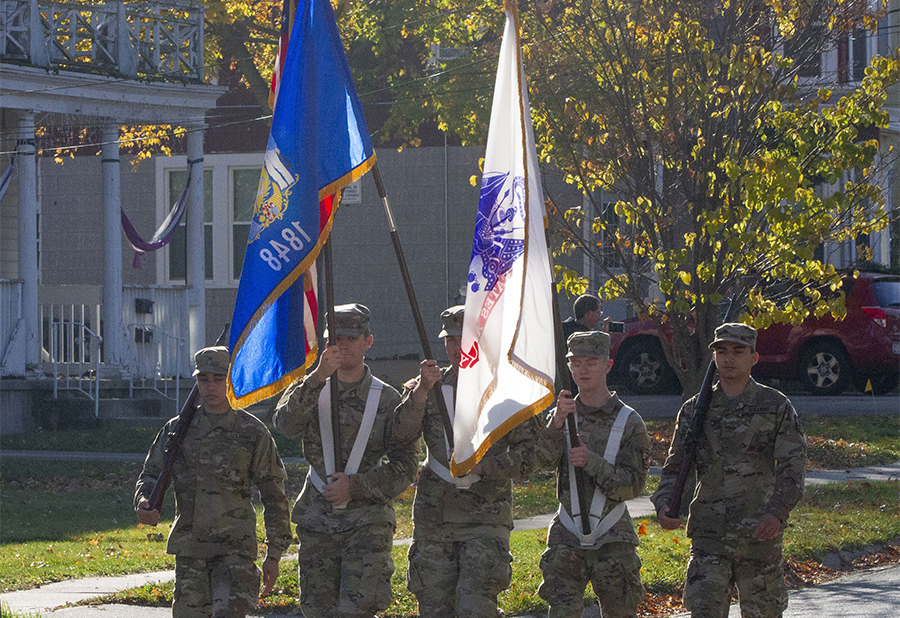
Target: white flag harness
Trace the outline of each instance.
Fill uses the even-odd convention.
[[[384,383],[373,376],[369,390],[363,415],[352,449],[343,472],[349,476],[357,473],[375,421],[379,402]],[[332,430],[330,376],[326,381],[318,400],[318,410],[320,433],[326,477],[330,477],[335,471],[335,449]],[[312,483],[321,494],[324,482],[311,464],[307,475]],[[346,507],[346,503],[335,507],[340,508]]]
[[[580,522],[580,508],[577,498],[577,489],[574,466],[568,462],[570,501],[571,505],[568,511],[561,503],[558,512],[559,518],[564,527],[577,537],[583,547],[590,547],[621,518],[626,509],[626,505],[623,501],[601,519],[607,498],[595,485],[590,508],[591,533],[587,535],[583,534],[580,525],[576,524],[575,519]],[[624,404],[615,420],[608,439],[603,457],[609,464],[614,465],[621,443],[628,417],[636,411],[632,408]],[[571,437],[566,424],[566,441],[568,449],[573,448]],[[568,514],[574,512],[574,517]]]
[[[432,454],[428,451],[425,466],[430,469],[443,480],[453,484],[460,489],[468,489],[476,482],[480,480],[480,476],[472,473],[467,474],[462,477],[453,477],[451,471],[430,455]],[[441,392],[444,398],[452,426],[455,416],[453,392],[453,386],[448,384],[443,384],[441,387]],[[449,442],[444,432],[444,439],[447,456],[449,462],[451,456]]]

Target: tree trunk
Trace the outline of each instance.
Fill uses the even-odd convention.
[[[263,110],[271,111],[268,101],[270,85],[262,76],[255,64],[253,56],[246,44],[249,34],[246,29],[235,24],[225,23],[212,24],[207,23],[208,32],[215,38],[222,52],[223,59],[228,58],[233,60],[246,81],[250,91]]]

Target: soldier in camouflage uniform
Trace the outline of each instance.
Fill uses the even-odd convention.
[[[645,594],[640,578],[641,562],[636,552],[639,541],[625,502],[640,495],[649,473],[650,439],[641,417],[608,389],[606,379],[612,364],[609,358],[609,334],[597,331],[572,334],[567,341],[569,368],[580,391],[573,400],[568,391],[563,390],[538,441],[535,457],[542,467],[558,466],[557,495],[561,505],[549,528],[546,550],[540,561],[543,578],[538,593],[550,605],[548,618],[577,618],[582,615],[584,592],[589,581],[599,600],[604,618],[623,618],[636,616],[636,609]],[[575,467],[584,470],[591,516],[591,534],[584,534],[578,501],[575,497]],[[574,414],[578,424],[576,440],[569,440],[565,418]]]
[[[414,539],[409,551],[408,588],[417,598],[422,618],[494,618],[498,615],[497,596],[510,584],[512,557],[509,550],[510,533],[513,525],[512,508],[512,480],[523,475],[540,426],[535,416],[523,422],[489,448],[472,472],[461,478],[453,478],[449,469],[449,447],[436,397],[443,396],[452,415],[459,368],[464,306],[454,306],[440,314],[443,328],[439,336],[444,339],[445,347],[451,366],[440,370],[432,358],[422,362],[419,377],[407,383],[400,410],[416,420],[414,439],[423,431],[429,456],[419,476],[414,505]]]
[[[368,618],[388,607],[391,599],[390,579],[394,569],[390,552],[396,523],[392,500],[408,487],[416,474],[418,449],[415,440],[399,441],[394,434],[396,410],[401,398],[395,389],[374,378],[364,362],[366,350],[372,345],[368,309],[358,303],[335,307],[335,327],[326,331],[328,345],[321,354],[315,371],[285,391],[277,406],[273,422],[278,431],[291,438],[302,438],[305,457],[311,466],[305,484],[291,514],[299,540],[300,606],[305,618]],[[340,429],[339,460],[347,465],[338,471],[331,432],[330,379],[338,379]]]
[[[687,568],[684,603],[694,618],[726,618],[734,586],[738,591],[742,618],[779,618],[787,606],[787,592],[782,569],[782,533],[791,510],[803,495],[806,463],[806,443],[798,416],[789,400],[780,391],[758,384],[751,377],[751,368],[758,360],[755,329],[744,324],[725,324],[717,328],[712,346],[719,375],[694,458],[698,482],[690,507],[687,534],[691,539],[691,557]],[[676,514],[669,514],[670,495],[682,462],[684,438],[694,411],[696,396],[682,406],[658,490],[651,496],[663,529],[675,529],[683,523]]]
[[[212,347],[197,351],[195,372],[201,405],[193,420],[172,470],[176,503],[176,516],[167,542],[167,553],[176,555],[176,575],[172,613],[175,618],[239,618],[256,608],[260,587],[260,572],[254,562],[257,556],[256,515],[251,502],[251,485],[257,486],[264,507],[267,553],[262,570],[265,595],[272,590],[278,575],[280,558],[291,542],[288,501],[284,489],[286,474],[273,439],[264,424],[248,413],[231,409],[226,396],[226,378],[230,355],[226,347]],[[157,436],[148,454],[136,486],[134,503],[139,523],[151,525],[158,524],[159,510],[149,510],[149,498],[164,463],[167,437],[173,430],[177,418],[169,421]]]

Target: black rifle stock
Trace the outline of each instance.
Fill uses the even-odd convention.
[[[173,431],[167,437],[164,463],[150,496],[148,510],[161,510],[166,491],[171,482],[172,469],[198,407],[199,391],[195,380],[191,391],[181,409]],[[226,324],[215,345],[224,345],[229,329],[229,324]]]
[[[714,360],[710,360],[698,395],[690,425],[685,437],[683,447],[683,456],[670,501],[668,511],[670,517],[679,517],[682,505],[682,497],[687,480],[693,466],[697,445],[702,432],[712,395],[712,391],[717,375],[717,368]],[[733,296],[723,322],[727,323],[733,320],[738,306]]]

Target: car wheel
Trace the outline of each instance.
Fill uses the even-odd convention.
[[[628,391],[637,395],[646,395],[666,393],[672,389],[673,381],[677,381],[666,359],[662,349],[656,341],[646,343],[642,342],[631,345],[616,358],[624,384]]]
[[[798,369],[798,377],[806,389],[814,395],[837,395],[843,392],[851,381],[852,373],[849,357],[841,345],[827,341],[811,343],[804,351],[800,358]]]

